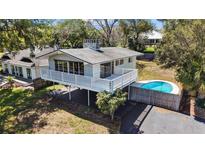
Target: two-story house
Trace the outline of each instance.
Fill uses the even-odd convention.
[[[62,84],[88,90],[88,97],[90,91],[100,92],[105,90],[109,92],[114,92],[118,88],[124,88],[132,83],[137,80],[136,60],[136,56],[140,56],[141,53],[124,48],[112,47],[100,47],[98,40],[86,40],[84,43],[84,48],[72,49],[64,49],[50,50],[37,54],[35,58],[42,59],[48,59],[49,66],[40,66],[40,77],[45,80],[50,81],[56,82]],[[88,98],[88,104],[89,102],[89,96]]]

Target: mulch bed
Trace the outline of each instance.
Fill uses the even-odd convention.
[[[14,82],[13,85],[13,87],[21,87],[25,85],[23,84],[18,82]],[[9,83],[5,83],[7,84],[2,85],[0,88],[4,89],[8,89],[11,88]]]

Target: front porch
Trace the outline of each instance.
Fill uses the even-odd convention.
[[[136,81],[137,77],[137,70],[135,69],[122,69],[115,74],[113,74],[110,76],[106,78],[96,78],[88,76],[81,75],[68,73],[66,72],[56,71],[51,69],[45,68],[41,68],[40,70],[40,74],[42,79],[55,82],[66,85],[72,86],[97,92],[104,91],[113,92],[117,89],[119,88],[123,88],[127,86],[133,82]]]

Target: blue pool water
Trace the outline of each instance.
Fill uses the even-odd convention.
[[[146,83],[141,85],[140,87],[146,89],[158,91],[166,93],[171,93],[171,92],[173,89],[172,85],[168,83],[161,81],[154,81],[152,82]]]

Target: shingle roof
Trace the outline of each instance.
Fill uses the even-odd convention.
[[[26,66],[31,67],[36,65],[34,64],[38,64],[41,62],[37,59],[35,58],[37,57],[31,58],[30,56],[31,52],[29,48],[27,49],[21,50],[17,52],[15,56],[13,57],[11,53],[7,54],[10,58],[11,59],[3,59],[2,57],[1,61],[4,61],[8,63],[13,64],[24,66]],[[41,52],[49,50],[49,51],[53,51],[53,48],[47,48],[42,50],[36,49],[34,52],[35,55],[42,53]],[[31,62],[25,62],[20,60],[23,58],[28,58],[33,62],[29,63]],[[41,60],[42,63],[45,60]]]
[[[13,65],[18,65],[23,66],[30,67],[34,66],[34,63],[24,62],[22,61],[10,60],[5,61]]]
[[[142,55],[143,54],[126,48],[110,47],[103,47],[105,48],[100,48],[100,50],[98,51],[88,48],[68,49],[64,49],[54,50],[54,48],[46,48],[42,50],[35,50],[34,54],[37,56],[34,58],[30,58],[30,52],[31,54],[30,49],[27,49],[19,51],[15,56],[14,59],[7,60],[9,63],[22,65],[23,66],[33,66],[36,64],[45,65],[48,63],[46,59],[43,59],[39,60],[38,58],[52,53],[59,52],[59,51],[72,56],[85,62],[93,64],[105,62],[127,57],[138,56]],[[24,57],[29,58],[31,59],[32,63],[23,62],[20,60]],[[10,54],[9,54],[10,56],[12,55]]]
[[[69,49],[61,49],[54,51],[55,50],[48,52],[42,52],[42,53],[37,55],[37,57],[39,57],[43,56],[47,54],[53,53],[57,51],[61,51],[62,52],[70,55],[76,58],[89,63],[93,64],[100,63],[117,59],[129,57],[135,56],[139,56],[143,54],[126,48],[110,47],[106,47],[104,48],[100,48],[100,50],[98,51],[88,48]]]

